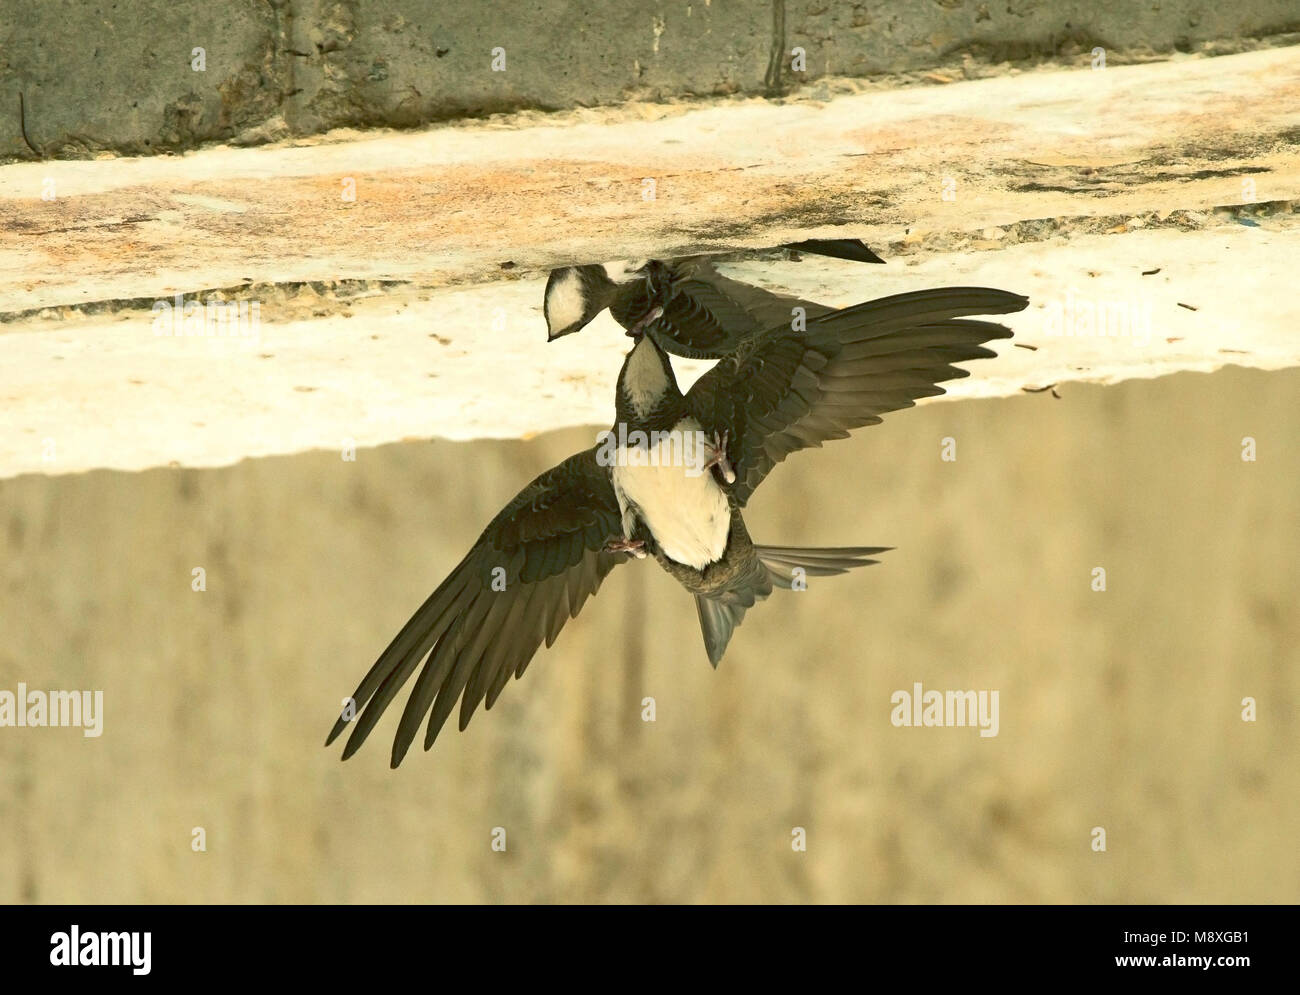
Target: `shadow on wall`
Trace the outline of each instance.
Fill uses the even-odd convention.
[[[359,755],[345,765],[320,745],[342,698],[497,509],[535,474],[594,439],[593,429],[553,434],[530,442],[410,443],[362,452],[354,464],[327,452],[244,463],[227,469],[21,478],[1,483],[0,688],[103,690],[102,736],[66,729],[0,728],[0,902],[521,901],[1291,902],[1300,883],[1300,730],[1296,719],[1300,568],[1296,553],[1300,373],[1229,370],[1017,398],[928,405],[778,467],[747,515],[754,538],[765,543],[896,545],[879,566],[774,595],[750,613],[717,673],[708,667],[690,598],[650,561],[624,566],[491,710],[390,773],[387,753],[400,709],[391,710]],[[997,690],[1000,729],[895,727],[890,695],[918,684],[929,690]],[[1258,461],[1242,462],[1242,437],[1257,439]],[[1258,721],[1241,720],[1244,697],[1257,700]],[[940,460],[943,438],[956,439],[957,461]],[[205,570],[206,592],[191,591],[193,569]],[[1093,851],[1096,826],[1106,830],[1106,852]]]

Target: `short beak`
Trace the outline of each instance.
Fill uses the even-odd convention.
[[[548,342],[552,342],[567,335],[571,334],[579,330],[584,326],[579,323],[575,323],[568,326],[557,331],[551,331],[548,327]]]

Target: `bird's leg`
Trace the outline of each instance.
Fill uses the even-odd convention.
[[[720,433],[714,432],[711,447],[711,455],[702,467],[702,471],[706,472],[714,466],[718,467],[723,478],[727,484],[733,484],[736,479],[735,471],[727,456],[726,449],[728,438],[728,432],[724,431]]]
[[[641,334],[655,321],[663,315],[665,305],[672,292],[672,282],[671,275],[659,260],[651,260],[645,267],[644,281],[645,285],[644,292],[647,311],[634,325],[627,330],[627,335],[635,337]]]
[[[610,540],[604,550],[609,553],[626,552],[638,558],[645,558],[647,554],[645,550],[645,540],[622,539]]]
[[[631,327],[627,330],[626,335],[635,337],[643,333],[645,329],[663,314],[663,307],[657,305],[652,308],[640,319]]]

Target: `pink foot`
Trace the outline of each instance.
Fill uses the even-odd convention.
[[[660,306],[655,306],[631,327],[627,330],[626,334],[633,337],[642,334],[645,329],[663,314],[663,308]]]
[[[612,553],[619,552],[626,552],[638,558],[643,558],[647,555],[644,548],[645,544],[644,540],[617,539],[609,542],[605,548],[606,552]]]
[[[724,431],[720,434],[715,432],[711,446],[712,454],[702,467],[704,472],[712,467],[717,466],[727,484],[733,484],[736,479],[736,474],[726,454],[726,447],[728,439],[728,433]]]

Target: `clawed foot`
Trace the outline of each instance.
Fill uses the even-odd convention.
[[[626,335],[634,337],[643,333],[645,329],[663,314],[663,310],[662,306],[655,306],[631,327],[627,330]]]
[[[712,454],[702,467],[704,472],[715,466],[719,468],[720,473],[727,484],[733,484],[736,479],[736,474],[726,454],[726,447],[728,439],[728,433],[724,431],[720,434],[715,432],[712,443],[710,447]]]
[[[609,542],[604,550],[609,553],[626,552],[638,558],[645,558],[647,554],[645,550],[645,540],[616,539]]]

